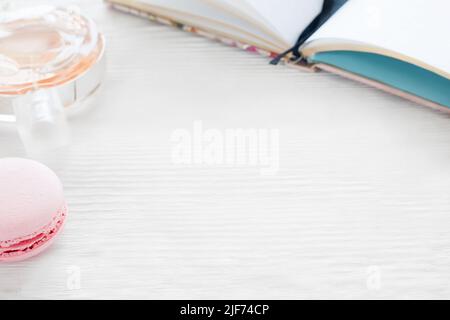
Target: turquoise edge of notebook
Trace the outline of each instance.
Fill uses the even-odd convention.
[[[450,108],[450,80],[444,77],[412,64],[392,58],[381,55],[370,53],[351,51],[333,51],[327,52],[317,53],[308,60],[314,63],[324,63],[380,82],[439,104]]]

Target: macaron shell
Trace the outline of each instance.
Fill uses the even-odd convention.
[[[11,241],[29,238],[50,224],[58,210],[63,206],[64,202],[63,190],[61,182],[54,172],[45,166],[35,161],[24,159],[8,158],[6,159],[0,159],[0,242]]]
[[[4,256],[3,258],[0,254],[0,263],[8,263],[19,262],[33,257],[41,253],[51,246],[64,228],[67,215],[67,209],[66,209],[59,225],[55,232],[51,237],[41,244],[37,246],[32,249],[18,255]]]

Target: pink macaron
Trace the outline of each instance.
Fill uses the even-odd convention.
[[[22,260],[32,257],[46,249],[54,240],[56,236],[61,230],[67,215],[67,208],[65,203],[62,185],[55,173],[45,166],[35,161],[15,158],[0,159],[0,262],[13,262]]]

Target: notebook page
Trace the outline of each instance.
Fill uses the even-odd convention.
[[[213,3],[217,4],[221,4],[231,10],[239,14],[246,17],[246,19],[250,19],[267,28],[276,33],[276,30],[273,30],[273,26],[272,26],[262,17],[259,14],[247,1],[243,0],[239,1],[233,0],[203,0]]]
[[[276,38],[280,38],[280,36],[276,30],[262,17],[259,14],[250,4],[245,1],[227,0],[203,0],[226,10],[257,26],[269,34],[275,36]],[[291,47],[290,43],[289,43],[284,40],[282,40],[285,44],[286,47]]]
[[[323,0],[250,0],[232,0],[235,2],[244,1],[251,5],[261,17],[265,19],[280,35],[280,36],[292,46],[295,44],[299,36],[321,11],[323,6]]]
[[[307,41],[314,47],[314,40],[333,40],[337,43],[353,42],[362,43],[392,51],[422,62],[445,73],[450,75],[450,42],[449,38],[450,28],[450,1],[446,0],[351,0],[340,10]],[[307,43],[306,50],[311,46]]]
[[[254,35],[269,42],[273,43],[282,50],[288,45],[282,41],[270,35],[246,21],[226,12],[211,4],[206,0],[139,0],[134,2],[141,3],[166,9],[201,17],[203,17],[222,24],[238,28]],[[129,0],[122,2],[130,2]]]
[[[253,9],[253,8],[250,4],[245,1],[227,0],[209,0],[215,2],[220,2],[233,8],[238,10],[247,15],[252,16],[253,16],[257,15],[257,11]]]

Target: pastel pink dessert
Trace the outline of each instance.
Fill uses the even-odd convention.
[[[46,249],[54,240],[56,236],[61,230],[67,215],[67,209],[64,198],[62,185],[55,173],[45,166],[35,161],[15,158],[0,159],[0,262],[13,262],[22,260],[32,257]]]

